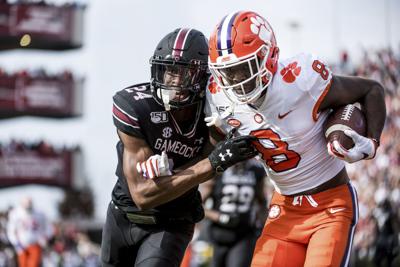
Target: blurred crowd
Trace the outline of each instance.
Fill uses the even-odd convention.
[[[400,266],[399,256],[400,222],[400,97],[400,53],[395,53],[391,50],[382,50],[371,53],[365,52],[361,62],[353,65],[348,54],[344,51],[338,64],[334,66],[335,72],[345,75],[353,75],[375,79],[382,83],[385,88],[387,115],[387,119],[381,140],[381,144],[375,159],[371,161],[361,161],[355,164],[348,164],[347,168],[351,178],[358,192],[360,216],[353,245],[354,252],[353,264],[359,266],[388,266],[396,260],[396,266]]]
[[[57,222],[44,221],[42,216],[41,224],[32,219],[32,227],[27,227],[27,222],[26,218],[16,217],[15,212],[22,208],[17,203],[15,207],[11,207],[6,211],[0,213],[0,267],[9,267],[26,266],[24,265],[17,265],[17,261],[21,262],[21,254],[24,250],[28,250],[32,245],[37,244],[40,248],[41,252],[39,254],[41,265],[35,265],[33,266],[52,267],[95,267],[100,266],[99,257],[100,249],[100,245],[92,241],[84,230],[79,230],[76,224],[63,221]],[[41,215],[40,211],[35,209],[30,211],[31,214]],[[22,234],[25,237],[30,237],[25,239],[16,238]],[[16,229],[15,229],[19,222],[23,223]],[[45,225],[42,232],[40,224]],[[29,258],[28,261],[32,261],[35,259]],[[16,235],[12,234],[15,230]]]
[[[0,143],[0,157],[3,155],[19,153],[20,152],[33,152],[37,153],[42,156],[53,156],[58,155],[64,152],[75,151],[80,151],[80,146],[74,146],[68,147],[64,146],[58,147],[51,144],[44,140],[40,140],[36,142],[26,142],[18,140],[13,139],[8,143]]]
[[[353,244],[353,256],[351,266],[400,266],[399,252],[400,226],[400,78],[400,53],[389,50],[381,50],[377,52],[365,52],[361,62],[353,63],[350,56],[344,51],[338,63],[331,65],[335,74],[354,75],[376,79],[384,85],[386,95],[387,119],[381,140],[381,144],[375,159],[371,161],[364,161],[347,165],[349,174],[358,192],[360,216]],[[92,242],[85,233],[78,231],[76,227],[65,225],[61,223],[53,223],[53,233],[44,249],[43,256],[43,266],[99,266],[99,245]],[[11,267],[16,266],[16,254],[8,239],[6,231],[8,211],[0,213],[0,267],[6,266]],[[39,143],[31,146],[48,151],[47,144]]]
[[[84,7],[85,5],[81,4],[83,3],[72,1],[68,1],[64,3],[59,3],[56,1],[51,1],[53,0],[48,1],[40,0],[0,0],[0,3],[5,2],[3,3],[14,4],[33,4],[47,6],[52,6],[71,7],[69,6],[76,7]]]

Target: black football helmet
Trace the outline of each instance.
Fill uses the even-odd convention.
[[[200,102],[203,98],[205,94],[205,88],[208,76],[208,69],[207,65],[208,57],[208,43],[206,38],[201,32],[194,29],[186,28],[179,28],[174,31],[166,35],[158,44],[153,55],[150,60],[151,68],[151,88],[153,96],[158,103],[165,106],[166,110],[173,108],[180,108]]]

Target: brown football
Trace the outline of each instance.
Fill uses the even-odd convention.
[[[340,107],[334,110],[329,115],[324,125],[324,131],[327,142],[332,142],[336,139],[344,148],[349,149],[353,147],[354,143],[351,138],[344,134],[344,130],[349,129],[356,131],[359,135],[365,136],[367,129],[366,120],[365,116],[361,110],[354,105],[350,104],[345,106]]]

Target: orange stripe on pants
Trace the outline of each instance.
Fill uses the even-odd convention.
[[[305,266],[309,267],[328,266],[346,266],[349,256],[357,215],[357,202],[355,189],[350,184],[344,185],[315,194],[311,198],[301,197],[287,197],[274,192],[270,207],[269,216],[264,227],[263,232],[257,242],[255,249],[251,267],[265,267],[269,266],[278,267],[292,267]]]

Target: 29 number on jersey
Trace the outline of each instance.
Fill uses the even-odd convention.
[[[223,196],[221,199],[221,203],[219,208],[221,212],[228,213],[234,213],[236,212],[241,213],[245,213],[249,211],[252,201],[254,197],[254,189],[252,186],[244,185],[239,186],[232,184],[228,184],[223,187],[222,192]]]
[[[269,128],[268,129],[264,129],[253,131],[250,134],[257,137],[259,141],[255,143],[256,149],[261,153],[264,160],[269,167],[276,172],[281,172],[296,168],[300,160],[300,155],[296,152],[288,148],[288,143],[281,140],[280,136],[275,132]],[[269,146],[263,145],[263,140],[268,141]]]

